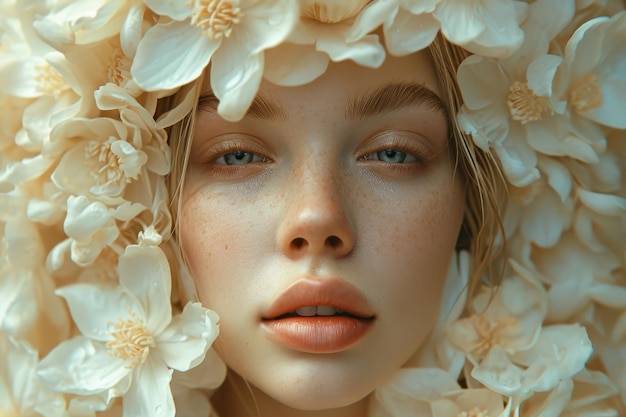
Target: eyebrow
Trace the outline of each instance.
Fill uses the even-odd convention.
[[[279,121],[287,121],[287,116],[279,102],[274,97],[258,94],[252,102],[246,113],[246,116],[258,119],[274,120]],[[219,100],[210,90],[201,94],[198,101],[198,111],[206,111],[212,113],[216,113]]]
[[[414,107],[432,110],[439,112],[448,117],[447,107],[442,99],[432,90],[428,88],[423,84],[410,82],[392,82],[377,87],[358,96],[348,102],[345,115],[347,119],[360,120],[407,107]]]
[[[391,82],[374,88],[348,101],[346,105],[345,119],[360,120],[408,107],[414,107],[428,109],[439,112],[448,117],[447,107],[441,98],[432,90],[420,83],[408,82]],[[268,95],[259,94],[254,98],[245,116],[258,119],[286,121],[288,117],[278,100]],[[205,111],[216,114],[219,100],[210,90],[201,94],[198,101],[198,111]]]

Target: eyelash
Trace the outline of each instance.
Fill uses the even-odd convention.
[[[356,160],[371,163],[375,163],[381,166],[401,172],[412,172],[423,169],[426,164],[434,157],[421,147],[415,145],[412,140],[408,140],[401,137],[394,136],[390,139],[387,139],[384,143],[370,146],[372,147],[365,153]],[[249,168],[251,165],[258,166],[260,164],[272,162],[257,146],[248,143],[244,144],[238,141],[225,141],[217,144],[204,156],[205,164],[210,170],[217,174],[222,173],[232,173],[238,170]],[[237,152],[244,152],[263,159],[239,164],[231,164],[215,162],[228,155]],[[370,156],[384,151],[392,151],[404,153],[407,157],[411,157],[415,159],[414,161],[402,162],[391,162],[370,158]]]
[[[252,164],[258,164],[271,162],[271,159],[266,156],[253,144],[243,144],[237,141],[225,141],[219,143],[208,152],[203,158],[208,169],[217,172],[222,171],[231,172],[235,170],[241,169]],[[254,161],[242,164],[230,164],[217,162],[220,158],[224,158],[228,155],[238,152],[243,152],[261,157],[262,161]]]
[[[415,145],[414,141],[397,136],[393,136],[392,138],[387,140],[383,143],[374,145],[364,155],[359,158],[360,161],[379,163],[393,169],[408,172],[423,169],[428,162],[434,159],[434,155],[430,154],[424,147]],[[412,156],[416,161],[404,162],[390,162],[367,158],[372,155],[389,150],[405,153],[407,156]]]

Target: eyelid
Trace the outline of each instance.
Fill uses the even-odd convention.
[[[385,131],[371,137],[364,142],[362,146],[362,150],[359,154],[359,160],[364,160],[373,161],[370,159],[365,159],[365,157],[377,152],[390,149],[397,150],[412,155],[417,159],[417,163],[423,162],[427,162],[433,159],[437,156],[430,145],[427,140],[420,135],[416,133],[408,131]]]
[[[240,134],[227,134],[210,139],[204,148],[199,154],[199,159],[206,164],[216,164],[215,161],[226,154],[238,151],[242,151],[254,154],[263,158],[265,163],[272,160],[268,149],[256,138],[251,136]]]

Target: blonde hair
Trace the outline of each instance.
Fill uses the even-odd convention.
[[[462,96],[455,76],[460,63],[470,54],[462,48],[448,42],[439,34],[428,49],[433,60],[443,96],[450,118],[449,122],[450,142],[457,171],[465,180],[466,206],[462,228],[457,247],[469,250],[473,258],[472,271],[469,281],[469,300],[481,282],[496,288],[501,280],[502,272],[495,267],[495,259],[504,246],[504,229],[501,217],[506,199],[506,182],[502,173],[499,163],[492,154],[484,152],[474,144],[471,138],[460,130],[454,118],[463,103]],[[172,155],[172,163],[171,172],[168,178],[168,186],[171,198],[171,210],[176,232],[181,202],[182,187],[192,140],[197,107],[195,105],[186,117],[169,129],[169,139]],[[164,108],[168,108],[171,97],[159,104]],[[179,258],[185,262],[184,251]]]
[[[433,60],[443,96],[442,98],[453,118],[450,122],[449,130],[456,163],[466,182],[466,208],[461,233],[459,237],[458,246],[468,249],[472,255],[472,270],[469,282],[469,301],[481,282],[496,289],[503,276],[503,268],[497,266],[495,262],[498,254],[503,251],[506,245],[504,227],[501,214],[506,206],[507,196],[507,183],[499,162],[493,154],[485,152],[474,144],[472,138],[461,131],[454,118],[463,103],[462,95],[456,77],[458,67],[469,54],[466,50],[447,41],[439,34],[428,49]]]

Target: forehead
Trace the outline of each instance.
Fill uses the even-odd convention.
[[[351,61],[331,62],[324,74],[308,84],[292,87],[286,87],[278,86],[264,80],[259,88],[259,96],[273,96],[284,105],[288,103],[292,105],[306,107],[344,107],[349,99],[356,97],[379,86],[394,83],[408,83],[420,85],[440,96],[441,94],[433,62],[428,52],[422,51],[403,57],[388,57],[380,68],[367,68],[356,64]]]
[[[442,99],[434,65],[432,59],[426,50],[403,57],[388,57],[380,68],[367,68],[348,61],[336,63],[331,62],[325,72],[318,78],[307,84],[293,87],[279,86],[263,79],[256,97],[247,112],[247,117],[285,121],[297,115],[302,119],[314,119],[315,113],[326,119],[332,114],[333,119],[343,119],[360,120],[379,114],[409,106],[433,110],[448,117],[447,107]],[[218,99],[211,93],[207,76],[198,108],[215,114]]]

